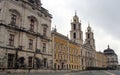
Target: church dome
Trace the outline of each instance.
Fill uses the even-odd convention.
[[[116,55],[113,49],[110,49],[109,45],[108,48],[104,50],[104,54],[109,55]]]

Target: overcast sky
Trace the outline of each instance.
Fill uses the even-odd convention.
[[[55,27],[56,24],[57,30],[57,31],[65,35],[69,34],[71,24],[70,26],[70,24],[72,19],[75,14],[75,9],[77,12],[77,14],[82,23],[82,30],[84,34],[84,38],[85,36],[85,32],[88,25],[88,21],[90,23],[90,27],[91,26],[94,33],[96,45],[96,50],[98,51],[102,51],[107,48],[108,44],[110,45],[110,48],[114,49],[114,50],[118,55],[120,60],[120,27],[120,0],[41,0],[42,2],[42,6],[49,10],[49,11],[53,16],[52,23],[52,27]]]

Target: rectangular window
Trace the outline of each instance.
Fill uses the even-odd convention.
[[[13,25],[17,24],[16,23],[17,16],[14,14],[12,14],[11,19],[11,24]]]
[[[76,33],[73,33],[73,38],[76,39]]]
[[[44,58],[43,61],[44,67],[47,67],[47,58]]]
[[[90,38],[90,34],[88,34],[88,38]]]
[[[12,34],[10,34],[9,37],[9,46],[14,46],[14,37],[16,37]]]
[[[43,52],[46,52],[46,43],[43,43]]]
[[[31,49],[32,51],[33,47],[33,40],[31,39],[29,39],[29,49]]]
[[[8,68],[13,68],[14,66],[14,61],[15,55],[13,54],[8,54]]]
[[[43,35],[46,36],[47,30],[47,28],[45,26],[43,29]]]
[[[34,23],[35,23],[33,19],[31,19],[30,22],[30,31],[34,31]]]
[[[32,57],[28,57],[28,67],[32,67]]]

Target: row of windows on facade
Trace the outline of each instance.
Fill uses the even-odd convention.
[[[34,19],[32,17],[30,20],[30,25],[28,26],[30,26],[29,30],[33,32],[34,32],[35,25],[36,23]],[[9,24],[16,25],[17,17],[17,15],[16,14],[12,14],[11,19],[11,23]],[[47,27],[43,27],[43,35],[46,36],[47,31]]]
[[[108,58],[109,63],[111,61],[117,61],[117,58]]]
[[[8,68],[10,68],[14,66],[14,61],[15,55],[13,54],[8,54]],[[28,67],[32,67],[32,65],[33,57],[28,57]]]
[[[15,35],[11,34],[9,34],[9,46],[14,46]],[[28,43],[30,51],[31,50],[33,50],[33,39],[29,39],[29,43]],[[43,43],[43,52],[46,52],[46,43]]]
[[[55,43],[55,49],[67,50],[68,48],[66,45],[60,44]]]
[[[66,69],[64,68],[68,69],[79,69],[80,67],[81,66],[77,65],[65,64],[67,65],[63,64],[65,63],[59,64],[55,63],[54,65],[55,69],[59,69],[57,70],[62,69]],[[70,68],[68,68],[68,67],[69,67]]]
[[[68,47],[66,45],[60,44],[55,43],[55,49],[58,50],[62,51],[63,50],[68,50]],[[71,53],[78,53],[78,49],[74,48],[72,48],[70,47],[69,49]]]
[[[68,54],[68,53],[72,55],[79,55],[79,51],[77,50],[72,50],[71,48],[69,52],[67,51],[62,50],[58,49],[57,48],[55,52],[58,52],[64,54]]]
[[[62,55],[58,54],[57,56],[56,53],[54,58],[57,59],[69,60],[68,59],[69,56],[71,59],[71,61],[77,61],[81,58],[78,56],[72,56]]]
[[[68,58],[68,56],[66,55],[62,55],[58,54],[58,56],[56,53],[54,58],[56,59],[60,59],[67,60]]]
[[[8,54],[8,68],[13,68],[14,66],[15,54]],[[34,57],[30,56],[28,58],[28,67],[32,67],[33,63],[33,58]],[[46,67],[47,65],[47,59],[45,58],[43,59],[44,65],[42,66]],[[24,57],[23,60],[21,56],[20,64],[21,62],[23,65],[24,61]]]
[[[78,65],[69,65],[69,68],[72,69],[79,69],[81,67]]]
[[[69,53],[68,50],[67,52],[68,48],[66,51],[59,49],[55,49],[55,53],[56,52],[67,54],[69,54],[67,53],[71,54],[75,55],[74,54],[76,55],[80,53],[78,53],[79,51],[74,49],[70,49]]]
[[[79,62],[80,60],[80,58],[78,57],[71,57],[70,61],[73,62]]]
[[[93,56],[93,53],[88,52],[87,51],[85,55],[89,57]]]
[[[62,59],[70,57],[71,59],[71,57],[74,58],[72,57],[78,58],[80,56],[71,55],[67,56],[69,55],[58,54],[55,54],[55,58],[57,58],[57,57],[61,59],[64,58]]]
[[[55,69],[59,69],[57,70],[63,69],[80,69],[80,66],[78,65],[70,65],[66,64],[66,66],[64,63],[58,64],[55,63],[54,65]],[[69,68],[68,67],[69,65]]]
[[[76,53],[56,53],[55,58],[57,54],[58,54],[58,58],[60,54],[61,55],[67,55],[70,54],[68,55],[73,57],[76,56],[77,57],[81,55],[78,53],[76,55]]]

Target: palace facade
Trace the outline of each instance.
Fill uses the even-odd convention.
[[[102,68],[106,68],[108,66],[107,61],[108,63],[107,58],[104,53],[100,52],[96,52],[96,67]]]
[[[39,0],[0,0],[0,68],[11,68],[9,69],[16,68],[42,68],[47,69],[52,67],[52,58],[51,43],[50,44],[51,38],[51,18],[52,18],[51,14],[49,14],[48,10],[47,10],[41,6],[41,1]]]
[[[76,43],[70,40],[69,39],[68,37],[63,35],[59,33],[58,33],[56,29],[55,28],[52,32],[52,43],[53,57],[53,65],[55,66],[53,66],[55,70],[80,70],[80,65],[81,67],[80,62],[80,46]]]

